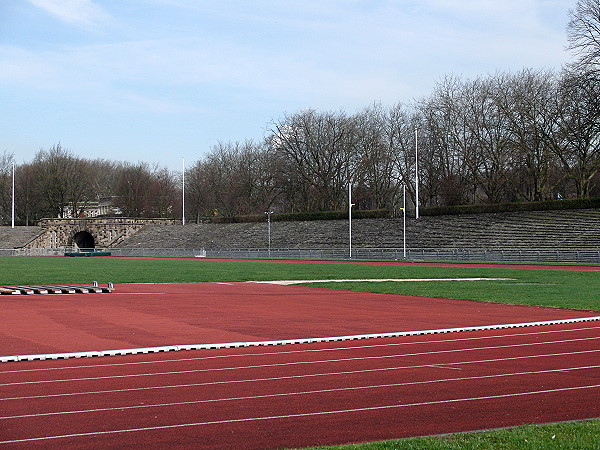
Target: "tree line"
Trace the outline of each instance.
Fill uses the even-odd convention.
[[[181,204],[178,196],[181,191],[177,183],[178,174],[162,168],[141,162],[136,164],[110,161],[101,159],[91,160],[78,157],[58,143],[49,149],[40,149],[31,162],[15,166],[13,156],[5,152],[0,158],[0,218],[4,224],[12,220],[12,171],[14,167],[16,222],[22,225],[33,225],[43,218],[80,217],[88,204],[103,198],[110,198],[126,217],[170,217],[181,213]]]
[[[309,109],[282,116],[271,124],[269,132],[262,141],[219,142],[185,171],[185,214],[191,220],[201,220],[207,216],[232,216],[267,212],[298,212],[348,209],[348,187],[357,208],[399,210],[405,186],[409,204],[419,203],[428,206],[546,200],[551,198],[600,196],[600,0],[579,0],[567,26],[570,47],[576,58],[560,71],[525,69],[516,73],[498,73],[471,79],[451,75],[437,83],[430,95],[407,104],[399,102],[389,107],[377,102],[355,113]],[[127,217],[182,217],[182,173],[146,164],[83,159],[57,144],[49,149],[41,149],[30,163],[16,165],[16,202],[18,223],[31,224],[44,217],[78,216],[87,203],[109,196]],[[10,221],[13,154],[0,155],[0,219],[5,223]]]
[[[258,213],[269,210],[280,212],[335,210],[347,208],[349,185],[356,208],[400,210],[404,185],[411,204],[416,203],[418,177],[419,203],[424,206],[442,206],[464,204],[546,200],[559,197],[587,197],[600,195],[600,84],[578,72],[564,70],[560,72],[525,70],[517,73],[499,73],[471,80],[450,76],[437,84],[432,94],[409,105],[398,103],[390,107],[375,103],[354,114],[309,109],[284,116],[274,123],[264,142],[220,143],[187,174],[198,197],[191,203],[200,207],[192,212],[198,216],[215,209],[226,215]]]

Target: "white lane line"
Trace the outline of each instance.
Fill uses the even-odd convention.
[[[220,343],[207,344],[177,345],[153,347],[111,350],[74,352],[47,354],[23,355],[0,356],[0,363],[24,361],[30,361],[52,359],[64,359],[138,354],[143,353],[156,353],[172,351],[217,349],[288,345],[292,345],[312,343],[319,343],[380,338],[405,337],[410,336],[455,333],[471,331],[484,331],[488,330],[557,325],[586,322],[600,321],[600,315],[568,319],[548,320],[544,321],[489,325],[460,327],[453,328],[395,332],[312,338],[302,338],[282,340]]]
[[[493,350],[510,348],[529,347],[534,346],[576,342],[581,341],[600,340],[600,337],[591,337],[587,338],[578,338],[562,340],[493,346],[467,348],[409,353],[386,355],[355,357],[306,361],[295,361],[283,363],[259,364],[255,365],[183,370],[177,371],[120,375],[47,380],[26,381],[22,382],[0,383],[1,386],[63,382],[84,381],[119,378],[165,375],[219,371],[240,370],[260,368],[281,367],[300,365],[325,364],[352,361],[361,361],[430,355],[447,354],[485,350]]]
[[[335,347],[315,349],[291,350],[284,350],[276,352],[245,353],[183,358],[159,360],[113,363],[105,364],[94,364],[75,366],[47,367],[1,371],[0,374],[15,373],[20,373],[80,369],[90,369],[104,367],[112,367],[153,364],[159,364],[177,362],[199,361],[230,358],[249,357],[277,356],[282,355],[320,352],[341,351],[414,345],[430,344],[497,339],[509,337],[534,336],[540,335],[573,332],[600,329],[600,325],[591,327],[586,327],[560,330],[538,331],[523,333],[504,334],[496,335],[473,337],[435,340],[427,340],[407,342],[399,342],[383,344],[344,346],[346,347]]]
[[[429,367],[442,369],[457,370],[462,370],[461,368],[453,367],[447,367],[446,365],[442,364],[430,364]]]
[[[473,277],[471,278],[430,278],[408,279],[387,278],[381,279],[324,279],[302,280],[283,280],[261,281],[248,281],[245,283],[263,284],[290,285],[312,283],[327,283],[364,282],[425,282],[448,281],[516,281],[512,278],[497,278]]]
[[[64,397],[82,395],[90,395],[119,392],[142,391],[146,390],[184,388],[189,387],[210,386],[243,383],[247,383],[284,380],[307,378],[347,375],[380,372],[394,370],[407,370],[423,368],[431,368],[431,364],[420,364],[422,365],[392,366],[380,368],[355,370],[306,374],[260,378],[206,382],[193,383],[174,385],[165,385],[131,388],[77,392],[57,394],[45,394],[41,395],[0,398],[0,401],[17,400],[52,397]],[[454,366],[495,362],[501,362],[534,358],[565,356],[593,353],[598,353],[600,350],[585,350],[587,351],[565,352],[552,354],[501,358],[480,360],[452,362],[444,364]],[[119,378],[122,376],[112,377]]]
[[[119,292],[114,294],[117,295],[121,296],[119,295],[167,295],[167,293],[165,292]]]
[[[60,435],[38,437],[0,441],[0,444],[5,444],[80,437],[108,435],[112,434],[160,430],[210,425],[283,419],[340,414],[370,411],[385,410],[401,408],[468,402],[481,401],[526,396],[539,395],[543,394],[600,388],[600,384],[590,385],[532,391],[516,392],[505,394],[461,398],[433,401],[386,405],[357,408],[290,414],[219,420],[168,425],[147,427],[89,432]]]
[[[189,373],[211,372],[275,367],[284,367],[296,365],[302,365],[323,364],[353,361],[363,361],[380,359],[401,358],[413,356],[435,355],[442,354],[449,354],[485,350],[493,350],[511,348],[526,347],[566,343],[570,343],[579,341],[600,340],[600,337],[590,337],[586,338],[579,338],[551,341],[504,345],[454,349],[385,355],[342,358],[307,361],[295,361],[283,363],[259,364],[255,365],[183,370],[177,371],[120,375],[49,380],[42,380],[6,383],[0,383],[0,386],[62,382],[84,381],[104,379],[166,375]]]
[[[508,377],[523,376],[556,373],[560,373],[599,368],[600,364],[590,366],[578,366],[559,369],[553,369],[519,372],[454,378],[448,378],[409,382],[404,382],[374,385],[344,387],[303,391],[278,393],[236,397],[230,397],[165,403],[109,407],[81,410],[73,410],[38,413],[7,416],[0,416],[0,420],[28,418],[37,417],[61,415],[91,413],[121,410],[127,410],[187,405],[233,401],[262,399],[267,398],[307,395],[347,391],[357,391],[362,390],[421,385],[452,382],[501,378]]]

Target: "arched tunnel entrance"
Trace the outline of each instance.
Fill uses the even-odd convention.
[[[73,236],[73,243],[76,244],[79,249],[83,251],[93,251],[95,247],[95,241],[93,236],[89,232],[85,231],[80,231]]]

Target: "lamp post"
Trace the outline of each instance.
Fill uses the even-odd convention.
[[[264,213],[267,215],[268,229],[268,255],[270,258],[271,254],[271,223],[270,216],[273,212],[274,211],[269,211]]]
[[[418,163],[418,129],[415,129],[415,207],[416,219],[420,218],[419,217],[419,186]]]
[[[186,158],[182,157],[182,225],[185,225],[185,159]]]
[[[406,259],[406,186],[407,185],[403,184],[403,205],[402,209],[403,215],[403,258]]]
[[[15,226],[15,165],[13,162],[12,167],[12,228],[16,227]]]
[[[349,257],[351,260],[352,256],[352,208],[354,205],[352,202],[351,183],[350,182],[348,186],[348,190],[349,220]]]

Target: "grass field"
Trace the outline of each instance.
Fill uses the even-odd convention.
[[[93,281],[118,283],[242,281],[257,280],[289,280],[395,278],[463,278],[468,277],[511,278],[507,281],[443,282],[370,283],[366,282],[332,283],[319,283],[319,287],[360,291],[462,299],[578,309],[600,310],[600,277],[597,272],[579,272],[569,271],[463,267],[457,268],[431,267],[412,267],[392,265],[294,263],[236,261],[107,258],[0,258],[0,285],[18,284],[89,283]]]
[[[502,268],[495,269],[471,267],[452,268],[432,267],[412,267],[393,265],[258,262],[243,261],[100,258],[16,258],[0,258],[0,285],[25,284],[61,284],[90,283],[95,280],[101,283],[198,282],[263,280],[290,280],[394,278],[464,278],[468,277],[511,278],[507,281],[486,281],[462,282],[458,281],[383,283],[357,282],[335,283],[318,283],[319,287],[383,293],[412,295],[594,310],[600,310],[600,275],[596,272],[583,272]],[[326,447],[342,449],[535,449],[569,449],[600,448],[600,419],[582,422],[520,427],[483,433],[470,433],[439,437],[416,438],[343,447]]]
[[[530,425],[479,433],[472,433],[452,434],[447,436],[414,438],[345,446],[318,447],[314,450],[456,450],[535,450],[549,449],[556,450],[570,450],[579,449],[591,450],[600,448],[600,420],[589,420],[589,421],[562,423],[543,425]]]

